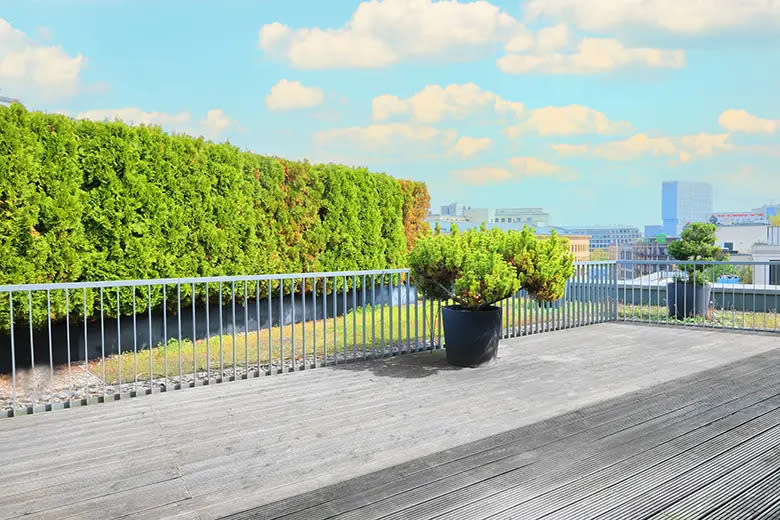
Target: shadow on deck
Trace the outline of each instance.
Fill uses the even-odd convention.
[[[498,361],[478,369],[458,369],[446,365],[443,352],[434,351],[265,378],[11,420],[0,422],[0,442],[5,447],[0,506],[1,518],[102,518],[361,519],[442,519],[631,518],[684,519],[780,518],[780,340],[779,336],[611,323],[503,341]]]

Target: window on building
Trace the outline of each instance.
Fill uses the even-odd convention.
[[[780,285],[780,265],[769,265],[769,285]],[[778,260],[773,261],[780,261],[780,259],[776,259]]]

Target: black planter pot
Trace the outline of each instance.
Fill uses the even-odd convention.
[[[466,310],[456,306],[448,306],[443,309],[443,321],[447,362],[457,366],[474,367],[491,360],[497,356],[498,345],[501,334],[501,311],[499,307],[493,306],[481,311]]]
[[[711,293],[711,285],[698,285],[688,282],[677,281],[667,284],[667,301],[669,316],[680,319],[702,316],[708,317],[708,312],[710,307]]]

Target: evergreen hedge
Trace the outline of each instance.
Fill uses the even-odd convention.
[[[22,105],[0,106],[0,284],[9,284],[372,269],[399,267],[405,264],[408,240],[424,230],[417,215],[427,213],[428,196],[423,183],[405,183],[386,175],[334,164],[314,165],[244,152],[229,144],[217,144],[183,135],[168,135],[158,127],[132,126],[119,122],[75,121],[63,115],[27,111]],[[46,294],[35,294],[34,320],[38,325],[46,321]],[[64,316],[64,295],[54,295],[52,317]],[[120,290],[122,313],[129,312],[133,292]],[[97,305],[96,295],[89,291],[87,313],[92,315]],[[7,298],[0,309],[3,328],[7,328]],[[162,289],[153,291],[152,306],[160,305]],[[140,311],[146,303],[146,291],[139,293]],[[80,306],[81,294],[71,308]],[[414,230],[403,229],[406,221]]]

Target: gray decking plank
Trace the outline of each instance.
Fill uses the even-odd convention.
[[[561,446],[560,463],[552,466],[548,464],[523,468],[518,471],[501,475],[488,482],[456,491],[395,514],[390,514],[387,518],[401,517],[411,519],[436,517],[478,519],[500,514],[523,518],[537,518],[573,501],[582,494],[588,495],[588,490],[577,489],[584,482],[595,482],[601,485],[608,485],[612,479],[623,479],[627,471],[637,471],[646,466],[653,466],[663,454],[675,454],[679,452],[679,445],[683,440],[695,445],[733,427],[738,420],[727,411],[721,414],[722,421],[716,420],[699,435],[690,435],[688,426],[664,431],[663,424],[649,433],[643,443],[640,439],[629,445],[624,443],[619,450],[605,441],[578,455],[573,446],[569,452],[565,446]],[[773,406],[780,407],[780,397]],[[709,417],[702,420],[709,422]]]
[[[399,357],[141,397],[135,399],[0,421],[0,439],[12,455],[19,446],[12,479],[39,474],[48,465],[52,475],[41,480],[54,488],[67,485],[81,456],[87,468],[113,458],[99,454],[122,449],[142,468],[143,446],[153,442],[164,449],[183,474],[171,484],[153,484],[143,510],[133,514],[153,518],[155,514],[209,519],[270,502],[407,462],[407,474],[453,458],[464,458],[457,446],[532,424],[568,413],[581,424],[593,426],[600,420],[588,415],[599,409],[595,404],[629,394],[635,397],[656,384],[689,377],[762,352],[772,361],[774,345],[770,338],[698,330],[649,328],[622,324],[604,324],[503,341],[499,363],[477,370],[428,370],[437,353]],[[57,517],[56,513],[90,514],[92,505],[114,501],[129,507],[122,497],[133,495],[127,490],[32,516]],[[55,434],[71,430],[79,433],[71,448]],[[102,507],[102,519],[121,516],[120,507]],[[468,396],[468,403],[449,403],[452,394]],[[169,503],[175,485],[187,494]],[[447,453],[421,463],[410,462],[443,451]],[[485,450],[502,442],[492,439],[481,445]],[[664,397],[672,407],[675,402],[672,390]],[[470,395],[475,386],[485,391],[483,395]],[[565,434],[567,429],[560,425],[550,431]],[[348,433],[354,426],[362,429],[359,435]],[[514,440],[503,437],[504,445]]]
[[[316,506],[309,504],[311,509],[301,511],[297,514],[289,514],[295,512],[289,510],[289,502],[283,503],[281,511],[273,504],[256,511],[252,518],[273,518],[286,513],[290,515],[284,518],[324,518],[364,504],[370,504],[382,514],[384,504],[376,504],[386,494],[395,495],[396,491],[393,484],[388,484],[378,489],[372,488],[370,492],[356,494],[364,496],[347,496],[342,501],[337,500]],[[776,367],[765,375],[763,384],[769,384],[763,393],[755,391],[749,393],[750,397],[744,402],[737,401],[731,408],[718,404],[712,409],[721,409],[717,413],[702,416],[697,424],[706,424],[714,419],[731,415],[734,410],[738,410],[745,406],[745,402],[752,403],[765,397],[774,395],[778,392],[774,384],[778,371]],[[627,431],[621,423],[612,426],[617,429],[609,432],[611,437],[607,442],[614,445],[616,441],[615,435],[625,437],[624,442],[629,442],[633,437],[640,436],[642,427],[636,429],[640,431]],[[654,426],[654,428],[661,429],[663,433],[669,435],[675,432],[688,432],[691,426],[682,426],[675,430],[669,429],[669,425],[662,423]],[[371,518],[369,511],[364,508],[355,510],[343,517],[348,518],[353,515],[358,518]],[[403,489],[405,485],[410,489],[421,485],[413,479],[406,479],[394,485]],[[435,471],[432,476],[429,471],[422,483],[434,481],[439,484],[443,476]],[[501,460],[503,469],[512,468],[512,459]],[[567,442],[573,443],[571,450],[581,449],[579,445],[575,443],[575,439],[568,437]],[[513,447],[515,451],[524,452],[535,447],[526,445],[521,448]],[[745,386],[755,389],[753,380],[741,380]],[[414,490],[414,492],[430,498],[433,494],[423,490]],[[733,383],[728,381],[723,383],[727,388],[729,393],[734,391]],[[443,497],[442,502],[448,502],[452,506],[454,496]],[[594,438],[607,439],[601,433],[602,437],[595,435],[589,437],[585,442],[591,442]],[[535,474],[542,470],[535,467],[530,467],[528,472]],[[402,497],[408,504],[409,500],[415,501],[409,494]],[[416,517],[411,511],[407,511],[403,514],[409,518]],[[722,397],[715,394],[713,403],[718,403]],[[537,458],[544,458],[548,456],[543,453],[537,453]],[[488,478],[497,472],[493,471],[482,476]],[[637,426],[635,420],[629,420],[627,424]],[[478,468],[477,473],[484,472],[488,467]],[[392,511],[394,507],[389,504],[385,509]],[[471,518],[472,511],[462,516]],[[591,446],[590,453],[598,449]],[[571,456],[564,451],[564,458]],[[713,398],[713,394],[707,394],[707,398]],[[400,508],[399,504],[395,504],[396,509]],[[588,430],[582,430],[579,434],[584,433]],[[556,446],[551,451],[559,450]],[[552,445],[554,439],[547,443]],[[691,415],[689,410],[686,415]],[[359,501],[353,499],[361,498]],[[780,406],[777,402],[775,406]],[[689,422],[690,417],[686,417]],[[351,499],[355,503],[350,503]]]

